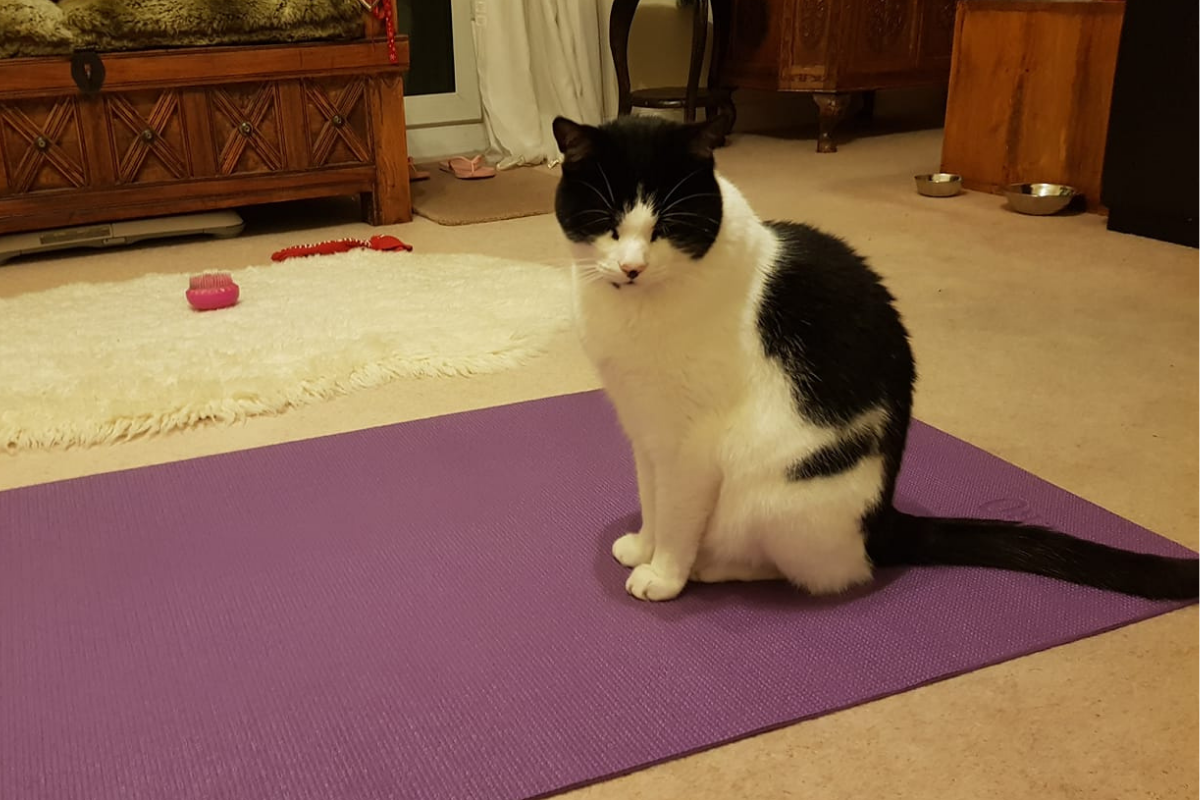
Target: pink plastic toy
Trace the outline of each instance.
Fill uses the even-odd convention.
[[[229,273],[209,273],[190,277],[189,288],[185,294],[190,305],[200,311],[213,310],[228,307],[237,303],[240,292],[239,288]]]

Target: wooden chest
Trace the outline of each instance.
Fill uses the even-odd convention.
[[[408,65],[408,42],[397,40],[398,65],[389,63],[387,41],[327,42],[298,45],[214,47],[104,54],[88,69],[99,91],[80,89],[69,56],[0,60],[0,234],[326,195],[362,194],[366,219],[377,225],[411,220],[402,76]]]

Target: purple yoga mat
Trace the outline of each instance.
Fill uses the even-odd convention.
[[[889,574],[873,592],[838,602],[809,600],[780,584],[692,587],[675,603],[637,603],[622,592],[625,572],[609,555],[610,540],[636,522],[637,503],[630,457],[604,397],[588,393],[0,493],[0,797],[39,800],[430,798],[525,798],[596,780],[811,716],[820,715],[1162,613],[1180,605],[1148,602],[1027,576],[968,569],[916,569]],[[900,491],[907,510],[1034,519],[1104,541],[1163,554],[1187,554],[1186,550],[939,431],[916,424]]]

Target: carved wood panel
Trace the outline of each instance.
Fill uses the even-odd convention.
[[[951,56],[957,7],[957,0],[924,0],[922,10],[923,18],[921,28],[920,57],[923,67],[932,68],[948,66]]]
[[[212,116],[213,139],[217,148],[217,170],[219,175],[225,175],[277,171],[283,169],[285,163],[278,86],[274,82],[256,85],[236,85],[210,88],[208,93]]]
[[[304,81],[305,115],[314,166],[370,163],[372,157],[369,142],[369,122],[365,91],[367,82],[361,78],[348,79],[312,79]]]
[[[802,0],[798,4],[796,28],[800,46],[809,50],[816,50],[823,44],[826,37],[829,14],[829,0]]]
[[[774,89],[777,85],[782,65],[780,60],[788,58],[783,52],[783,35],[790,25],[794,0],[733,0],[729,38],[729,51],[724,62],[724,72],[734,83],[749,88]]]
[[[883,54],[895,51],[903,43],[901,38],[906,26],[911,27],[913,20],[912,7],[909,0],[868,0],[865,7],[866,13],[865,40],[870,51],[875,54]]]
[[[785,72],[792,81],[823,81],[828,69],[830,46],[835,34],[833,7],[834,0],[795,0],[792,19],[787,32],[788,41],[787,45],[790,61]]]
[[[187,139],[178,90],[104,94],[108,128],[114,155],[117,182],[122,184],[147,183],[183,179],[191,176],[187,156]]]
[[[21,101],[11,101],[0,104],[0,152],[6,179],[2,184],[6,193],[15,194],[63,189],[82,188],[89,182],[77,101],[71,96]]]
[[[862,0],[858,3],[856,24],[846,63],[854,73],[876,73],[897,72],[915,67],[917,59],[917,35],[919,28],[920,4],[925,0]]]

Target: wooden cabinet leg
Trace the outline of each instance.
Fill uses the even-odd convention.
[[[403,79],[394,75],[381,75],[371,80],[368,93],[375,165],[375,178],[373,190],[362,197],[366,221],[373,225],[386,225],[409,221],[413,218],[407,159],[407,143],[404,104]]]
[[[819,129],[817,147],[817,153],[828,153],[837,152],[837,148],[833,138],[833,133],[839,123],[844,117],[849,106],[851,95],[847,93],[835,93],[822,92],[813,94],[813,98],[818,107],[819,113]]]

